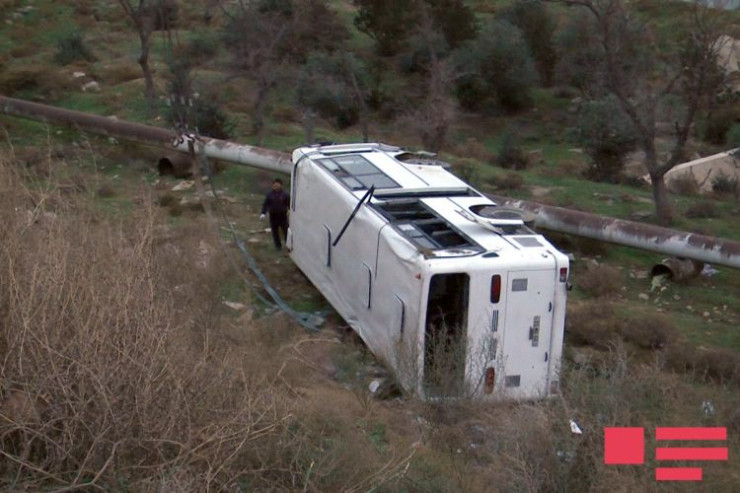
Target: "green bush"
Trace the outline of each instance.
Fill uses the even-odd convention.
[[[529,159],[526,152],[519,144],[518,140],[511,134],[509,134],[504,137],[501,149],[496,159],[496,164],[505,169],[520,170],[526,169],[529,164]]]
[[[547,4],[539,1],[527,0],[516,0],[512,5],[501,13],[500,17],[514,25],[520,29],[534,58],[537,70],[541,81],[546,85],[551,84],[555,65],[557,61],[557,55],[555,51],[554,34],[556,27],[556,22]]]
[[[220,43],[219,35],[215,31],[209,30],[200,30],[195,32],[188,42],[185,49],[185,56],[189,57],[192,60],[204,60],[216,57],[219,51]]]
[[[713,178],[711,182],[713,192],[720,194],[731,194],[733,195],[738,193],[738,178],[730,176],[721,172]]]
[[[466,43],[452,54],[453,64],[458,75],[456,82],[456,95],[464,109],[472,111],[488,111],[498,108],[508,111],[518,111],[532,104],[531,89],[538,79],[534,63],[521,31],[510,23],[500,20],[493,20],[484,28],[479,37]]]
[[[736,113],[732,108],[725,110],[719,110],[706,116],[699,126],[702,139],[707,142],[718,145],[722,145],[726,143],[732,127],[738,125],[735,123]],[[736,134],[733,138],[737,138]]]
[[[67,65],[78,60],[82,60],[90,62],[95,61],[95,58],[84,42],[82,34],[78,32],[74,32],[66,35],[57,41],[56,46],[56,52],[54,56],[54,61],[61,65]]]
[[[602,63],[602,52],[597,41],[594,23],[590,15],[583,12],[575,11],[568,18],[565,25],[559,29],[554,38],[556,57],[556,63],[553,69],[554,83],[583,90],[594,85],[597,80]]]
[[[591,159],[591,164],[586,173],[587,177],[595,181],[603,181],[616,183],[620,181],[625,155],[635,148],[636,138],[631,121],[623,112],[614,98],[589,101],[583,104],[576,124],[569,132],[572,139],[579,145],[583,146]]]
[[[740,123],[734,123],[727,132],[726,137],[726,142],[729,147],[734,148],[740,148]]]
[[[352,55],[346,53],[324,54],[316,52],[309,55],[308,59],[299,76],[297,87],[297,100],[303,106],[314,110],[323,118],[334,119],[336,127],[340,129],[346,128],[354,124],[359,120],[362,101],[360,99],[366,86],[364,78],[364,65]],[[357,93],[358,88],[362,94]]]

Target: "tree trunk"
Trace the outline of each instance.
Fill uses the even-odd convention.
[[[304,131],[306,144],[311,145],[315,143],[315,111],[312,109],[306,109],[304,113],[303,122]]]
[[[257,95],[257,99],[253,119],[253,131],[257,137],[257,146],[263,146],[265,125],[264,122],[265,111],[268,93],[268,88],[260,84]]]
[[[150,34],[144,31],[147,28],[140,28],[139,32],[141,44],[141,52],[138,61],[142,69],[145,81],[145,93],[150,114],[154,114],[156,107],[156,93],[153,80],[153,73],[149,65],[150,38]]]
[[[654,202],[655,203],[657,219],[661,225],[666,226],[670,225],[673,221],[673,212],[668,190],[665,183],[664,174],[654,176],[651,174],[652,189]]]

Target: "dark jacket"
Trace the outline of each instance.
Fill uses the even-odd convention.
[[[272,189],[266,196],[261,209],[261,214],[269,213],[270,214],[287,214],[289,206],[289,195],[283,190],[277,191]]]

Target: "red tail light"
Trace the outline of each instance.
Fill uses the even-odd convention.
[[[491,282],[491,303],[498,303],[500,299],[501,289],[501,275],[493,275]]]
[[[486,369],[485,376],[485,385],[484,390],[486,394],[490,394],[493,392],[495,384],[495,369],[491,367]]]
[[[562,282],[566,282],[568,274],[568,269],[564,267],[559,269],[559,281]]]

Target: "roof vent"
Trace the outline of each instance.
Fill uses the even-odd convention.
[[[515,226],[525,224],[525,217],[526,212],[518,209],[501,207],[490,204],[482,204],[469,207],[470,212],[472,212],[477,222],[486,227]]]

